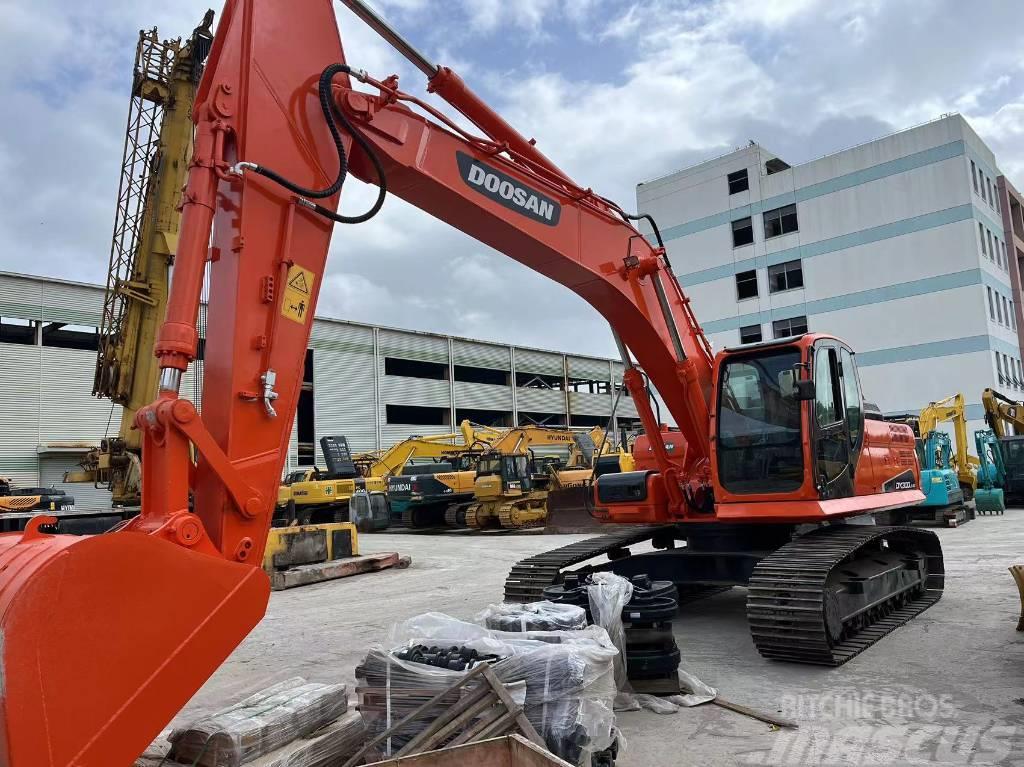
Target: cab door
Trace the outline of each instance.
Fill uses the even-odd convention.
[[[847,416],[846,397],[843,364],[843,348],[833,340],[817,343],[812,349],[815,396],[811,404],[811,444],[814,467],[815,483],[821,500],[853,496],[854,492],[854,455],[850,420]],[[856,379],[856,372],[854,368],[851,372]]]

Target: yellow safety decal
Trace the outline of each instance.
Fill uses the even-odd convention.
[[[311,311],[311,298],[315,277],[313,272],[297,265],[292,265],[288,270],[281,307],[281,316],[304,325]]]

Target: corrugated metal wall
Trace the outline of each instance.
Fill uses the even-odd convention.
[[[466,408],[507,411],[512,411],[512,391],[510,386],[503,386],[459,381],[455,381],[454,387],[456,408]]]
[[[53,454],[40,456],[39,469],[40,485],[46,487],[52,486],[63,490],[75,499],[76,510],[102,509],[111,507],[112,499],[110,491],[87,483],[64,483],[63,479],[65,472],[78,469],[79,457],[68,454]]]
[[[387,329],[380,329],[379,334],[379,352],[381,358],[391,357],[443,364],[448,364],[448,345],[447,338],[411,332],[404,332]]]
[[[0,476],[8,477],[21,486],[37,485],[38,480],[38,466],[37,451],[39,428],[39,415],[40,347],[11,344],[0,344],[0,420]]]
[[[523,411],[565,414],[566,407],[565,392],[549,389],[519,387],[516,393],[518,410]]]
[[[576,378],[607,382],[609,378],[608,360],[604,359],[597,359],[568,356],[567,358],[568,368],[568,373],[571,378]]]
[[[313,352],[314,404],[317,464],[322,465],[319,443],[321,436],[342,435],[347,436],[351,448],[356,451],[377,449],[374,392],[373,328],[344,323],[315,321],[311,341]]]
[[[12,317],[30,320],[37,320],[42,319],[43,283],[38,280],[7,275],[0,275],[0,317]]]
[[[495,345],[457,339],[453,339],[453,354],[454,364],[505,371],[510,371],[510,361],[509,346]]]
[[[516,348],[514,352],[515,365],[517,373],[531,373],[562,377],[564,373],[564,360],[563,355]]]
[[[506,386],[385,375],[384,359],[388,356],[446,365],[455,364],[510,372],[513,353],[516,373],[534,373],[563,378],[567,364],[572,377],[609,381],[608,360],[567,357],[558,353],[500,345],[317,318],[312,331],[316,439],[329,434],[344,434],[356,451],[385,447],[410,435],[447,434],[454,425],[387,424],[386,404],[513,411],[513,384]],[[0,343],[0,474],[27,486],[40,483],[40,443],[76,440],[96,442],[106,434],[116,432],[120,417],[119,407],[111,413],[109,402],[90,396],[95,355],[90,351]],[[85,325],[98,325],[103,292],[101,287],[0,274],[0,316]],[[565,391],[519,387],[515,388],[517,410],[565,414]],[[572,393],[572,411],[588,415],[608,415],[613,397],[607,394]],[[44,457],[46,477],[56,477],[79,460],[74,456],[51,454]],[[182,394],[200,405],[196,372],[191,369],[183,377]],[[69,491],[91,503],[103,502],[101,493],[76,484]],[[297,441],[294,427],[289,444],[288,469],[297,465]],[[632,401],[622,398],[618,415],[636,417]],[[621,365],[614,363],[612,377],[621,381]],[[378,354],[374,359],[375,334]]]

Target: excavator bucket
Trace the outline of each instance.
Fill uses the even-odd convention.
[[[114,531],[94,536],[49,535],[54,516],[36,517],[22,533],[0,535],[0,765],[6,767],[128,767],[263,617],[271,590],[260,563],[299,389],[312,312],[330,239],[330,225],[297,207],[293,197],[261,183],[211,172],[216,163],[240,159],[265,161],[286,175],[319,185],[336,173],[337,153],[321,109],[317,81],[327,66],[345,63],[331,1],[227,0],[196,100],[195,154],[184,201],[166,329],[194,325],[205,265],[212,261],[206,350],[207,360],[201,421],[186,400],[165,397],[141,411],[136,423],[144,420],[142,509],[140,515]],[[188,339],[178,334],[177,349],[188,357]],[[188,455],[191,442],[202,459],[194,467]],[[263,394],[249,392],[259,382],[263,370]],[[292,283],[293,297],[280,286]]]
[[[1015,565],[1008,568],[1017,586],[1019,592],[1021,603],[1021,615],[1018,621],[1016,630],[1020,632],[1024,631],[1024,565]]]
[[[545,533],[584,533],[596,531],[607,532],[607,525],[603,525],[591,515],[594,508],[593,486],[588,484],[555,489],[550,490],[547,499],[547,515],[545,525]]]
[[[1006,508],[1003,488],[978,488],[974,496],[977,513],[986,514],[1002,514]]]
[[[117,532],[95,536],[48,535],[39,527],[57,520],[52,517],[36,517],[24,532],[0,535],[0,649],[0,677],[3,681],[3,696],[0,700],[0,765],[115,767],[131,763],[262,617],[269,597],[269,581],[261,569],[208,556],[143,533]]]

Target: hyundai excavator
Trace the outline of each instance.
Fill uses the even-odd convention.
[[[302,379],[303,359],[333,231],[341,258],[361,257],[346,247],[343,231],[374,216],[390,192],[577,293],[609,320],[653,458],[633,472],[603,475],[594,485],[602,519],[633,525],[629,536],[616,535],[614,568],[689,582],[747,583],[748,618],[755,644],[768,657],[832,665],[844,662],[939,599],[944,580],[938,539],[931,530],[874,524],[923,500],[912,432],[905,426],[865,418],[854,353],[843,341],[820,332],[712,352],[650,218],[651,241],[633,224],[637,217],[572,179],[487,105],[451,69],[431,63],[359,0],[344,1],[428,76],[428,89],[466,118],[458,121],[400,88],[396,76],[380,80],[346,63],[330,0],[227,0],[193,110],[195,138],[167,312],[154,346],[161,370],[158,398],[135,414],[143,445],[141,514],[102,536],[52,534],[48,515],[37,516],[22,532],[0,535],[0,624],[3,695],[0,699],[0,763],[16,766],[128,766],[264,616],[271,591],[261,563]],[[564,568],[608,549],[608,535],[570,555],[561,549],[517,566],[514,577],[529,597]],[[197,318],[207,263],[211,270],[202,413],[180,393],[183,374],[198,354]],[[379,187],[371,208],[357,213],[337,212],[349,175]],[[662,433],[647,396],[648,379],[680,430]],[[655,551],[628,556],[629,541],[650,541]]]
[[[67,473],[66,482],[89,482],[110,489],[115,506],[137,507],[141,499],[141,434],[134,426],[135,413],[156,395],[159,368],[151,350],[165,311],[170,268],[176,251],[180,219],[179,204],[192,153],[192,107],[204,63],[212,43],[213,11],[208,11],[203,21],[183,44],[181,40],[160,41],[156,29],[140,32],[135,61],[131,103],[95,371],[93,394],[123,406],[117,437],[106,436],[82,459],[81,470]]]
[[[287,487],[288,497],[285,502],[289,507],[291,518],[299,518],[305,523],[314,522],[348,521],[348,503],[356,491],[363,490],[372,493],[387,493],[387,477],[398,474],[412,462],[429,460],[440,461],[457,456],[459,450],[474,444],[492,433],[486,426],[480,429],[468,421],[462,421],[459,433],[425,436],[412,436],[393,445],[380,453],[351,456],[345,437],[324,437],[321,441],[327,463],[327,471],[313,470],[311,476],[293,482]],[[340,460],[332,461],[330,452],[338,452]],[[279,491],[278,502],[280,510],[283,487]],[[461,446],[455,441],[462,438]]]

